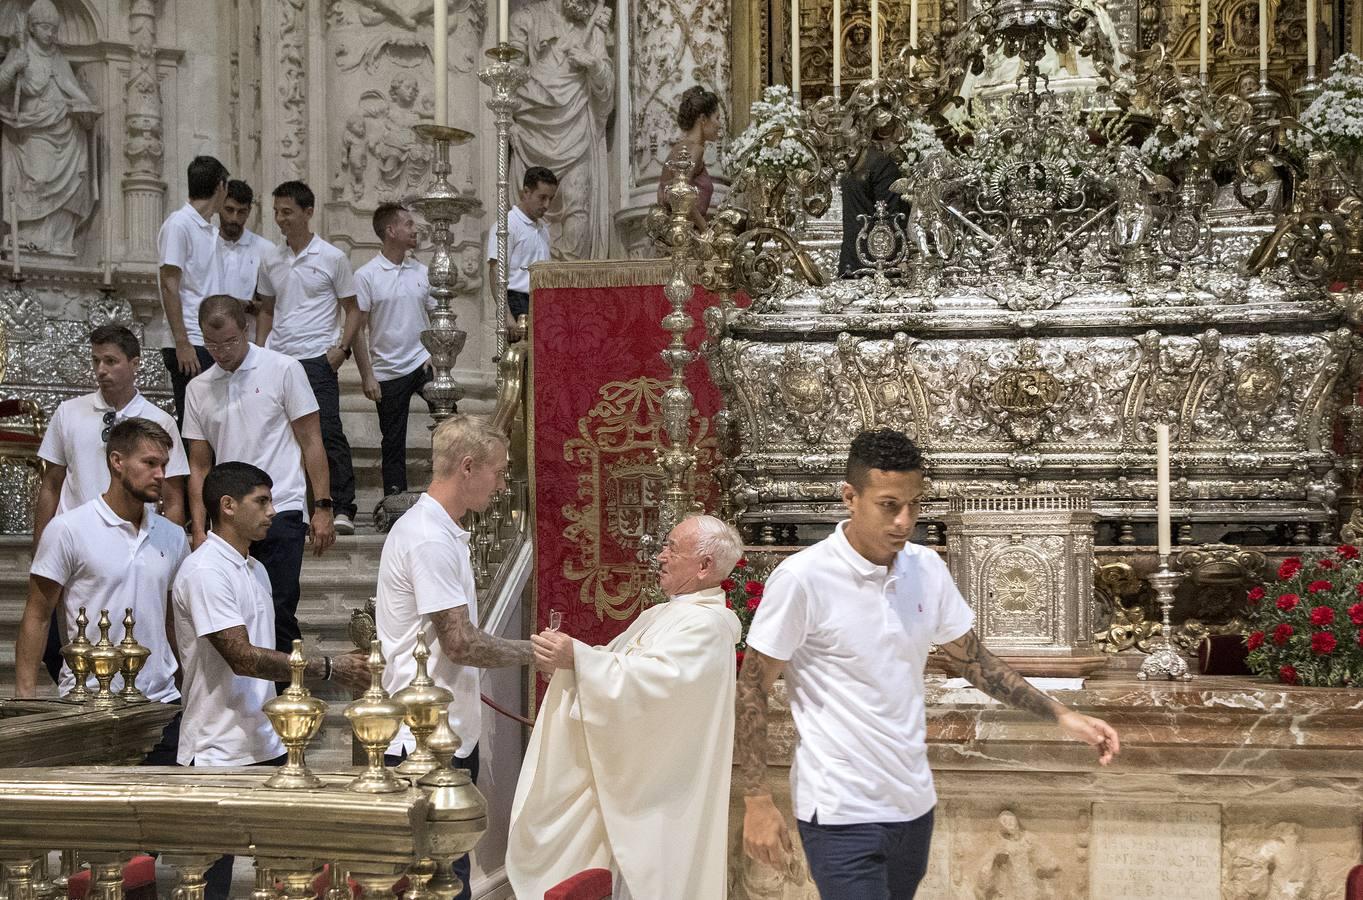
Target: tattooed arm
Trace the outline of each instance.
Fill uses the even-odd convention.
[[[1065,733],[1094,747],[1099,751],[1099,762],[1105,766],[1118,754],[1120,747],[1118,735],[1106,722],[1071,710],[1031,685],[1017,672],[983,646],[972,628],[959,638],[940,647],[947,656],[960,664],[964,678],[985,694],[1003,703],[1055,721]]]
[[[446,609],[432,614],[431,620],[435,627],[440,648],[449,659],[458,664],[484,668],[523,666],[533,662],[533,649],[529,641],[503,639],[485,632],[470,620],[467,605]]]
[[[289,655],[271,648],[260,647],[252,644],[245,626],[237,625],[206,635],[207,639],[236,675],[286,683],[291,677]],[[331,677],[333,681],[353,689],[362,689],[368,686],[368,665],[357,652],[332,657]],[[327,667],[324,657],[310,657],[303,672],[306,678],[319,682],[323,680]]]
[[[787,824],[775,804],[765,782],[767,773],[768,695],[785,664],[749,648],[745,654],[737,685],[735,761],[738,767],[738,782],[745,799],[744,833],[744,850],[751,858],[773,866],[781,865],[793,848]]]

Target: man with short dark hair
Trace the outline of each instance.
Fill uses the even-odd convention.
[[[245,338],[245,316],[242,306],[231,297],[217,296],[206,299],[199,309],[206,346],[216,363],[188,387],[184,435],[189,444],[190,476],[188,496],[194,549],[198,549],[207,537],[209,521],[202,495],[204,480],[217,463],[245,462],[264,470],[272,479],[276,509],[268,533],[251,545],[251,553],[268,571],[274,600],[275,648],[286,652],[300,635],[296,614],[304,548],[310,529],[314,552],[320,556],[334,541],[328,471],[318,420],[318,405],[300,363],[282,354],[249,343]],[[308,526],[305,471],[312,484],[315,508]]]
[[[518,201],[507,214],[508,239],[507,302],[514,323],[519,317],[528,314],[530,282],[528,268],[533,263],[549,259],[551,254],[549,227],[544,218],[558,190],[558,178],[544,167],[530,167],[525,173]],[[495,223],[488,236],[489,284],[496,284],[498,256],[497,231]]]
[[[364,383],[364,394],[376,403],[381,434],[382,480],[385,495],[404,492],[408,486],[406,468],[407,429],[411,399],[431,380],[430,354],[421,342],[421,332],[430,326],[427,311],[436,305],[430,290],[427,267],[411,255],[418,245],[415,221],[409,211],[399,204],[383,203],[374,211],[373,229],[382,242],[381,252],[356,272],[355,281],[358,306],[360,310],[361,342],[368,346],[373,372]]]
[[[285,240],[265,255],[259,278],[260,311],[257,318],[257,343],[301,362],[319,406],[322,436],[326,448],[337,534],[353,534],[356,508],[351,450],[340,419],[338,369],[354,352],[362,381],[373,377],[364,343],[355,344],[360,321],[353,276],[347,254],[311,231],[315,200],[312,190],[302,181],[286,181],[273,190],[274,218]],[[338,320],[344,312],[344,330]]]
[[[787,826],[767,787],[767,694],[783,672],[798,738],[791,772],[792,802],[809,868],[821,896],[843,900],[911,900],[926,872],[936,798],[927,759],[923,672],[933,645],[961,665],[964,677],[989,697],[1056,722],[1065,735],[1095,747],[1104,766],[1119,753],[1119,735],[1105,722],[1076,712],[1048,697],[984,647],[973,630],[973,613],[955,586],[945,563],[932,549],[910,543],[925,492],[923,459],[914,442],[898,431],[884,429],[860,433],[851,444],[842,498],[850,515],[828,538],[783,560],[768,579],[749,631],[737,692],[736,778],[745,798],[744,848],[757,861],[778,867],[792,848]]]
[[[65,641],[75,638],[77,612],[83,607],[91,622],[97,622],[101,612],[107,610],[112,624],[111,641],[122,641],[125,610],[133,610],[136,639],[151,652],[135,684],[149,700],[174,704],[180,697],[174,678],[177,666],[169,619],[169,592],[176,571],[189,551],[183,528],[155,513],[154,505],[160,498],[174,442],[167,430],[149,419],[133,417],[111,426],[105,446],[108,486],[101,495],[52,519],[38,544],[30,571],[29,590],[15,647],[15,696],[36,697],[36,675],[49,623],[57,612],[63,621],[62,635]],[[174,716],[147,760],[148,765],[173,765],[180,716]],[[71,671],[59,660],[58,684],[63,695],[75,686]],[[122,689],[122,676],[116,676],[112,688]]]
[[[249,184],[240,180],[230,180],[219,218],[220,223],[218,250],[221,272],[219,292],[235,298],[244,304],[248,317],[254,318],[258,310],[256,290],[259,278],[259,269],[266,254],[273,249],[273,244],[264,237],[249,230],[246,225],[253,211],[254,193]],[[250,322],[248,337],[254,340],[254,323]]]
[[[217,229],[210,220],[221,210],[227,192],[228,172],[221,162],[210,156],[196,156],[187,169],[188,202],[167,217],[158,234],[159,278],[161,300],[166,318],[161,344],[163,360],[171,377],[177,423],[183,420],[185,384],[212,362],[203,348],[197,320],[197,309],[203,298],[215,292],[218,276]]]
[[[274,514],[269,474],[245,462],[227,462],[216,466],[204,476],[199,504],[204,509],[212,531],[181,567],[172,590],[175,634],[183,666],[184,709],[177,760],[181,766],[231,766],[280,765],[284,759],[284,747],[261,707],[276,694],[273,682],[287,682],[291,675],[287,653],[272,648],[276,630],[269,578],[263,565],[249,555],[250,546],[267,536]],[[304,673],[316,681],[336,681],[350,688],[366,687],[367,665],[356,653],[336,657],[312,656]],[[225,900],[231,883],[232,856],[222,858],[206,873],[208,899]]]

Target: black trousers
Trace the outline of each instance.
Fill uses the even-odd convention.
[[[162,358],[171,380],[177,426],[182,426],[185,408],[185,396],[187,383],[195,376],[186,376],[180,370],[174,348],[161,348]],[[201,373],[215,364],[213,358],[203,346],[194,346]]]
[[[177,766],[178,745],[182,715],[182,711],[178,709],[173,718],[167,723],[157,743],[145,756],[140,765],[145,766]],[[180,700],[172,701],[175,706],[180,707]]]
[[[234,855],[224,855],[209,867],[205,874],[205,900],[228,900],[231,888],[234,863]],[[268,766],[277,767],[283,765],[287,760],[287,754],[273,759],[251,764],[253,766]]]
[[[351,449],[343,430],[339,409],[339,384],[337,375],[324,356],[300,360],[319,406],[320,428],[327,458],[330,477],[330,489],[336,515],[345,515],[353,519],[358,511],[355,502],[355,487]]]
[[[270,578],[275,614],[275,648],[283,652],[290,652],[293,640],[302,637],[296,613],[300,597],[300,577],[308,530],[301,511],[294,510],[276,513],[265,538],[250,544],[249,553],[263,565]]]
[[[454,900],[472,900],[470,880],[471,863],[469,855],[465,854],[453,861],[452,868],[455,875],[460,880],[462,887],[459,893],[455,895]],[[479,750],[476,744],[466,759],[455,757],[452,761],[453,767],[469,771],[472,781],[476,785],[479,772]],[[385,764],[390,767],[396,766],[406,758],[407,754],[404,751],[401,755],[384,754]]]
[[[530,295],[526,292],[507,290],[507,300],[510,313],[513,319],[522,315],[528,314],[530,302]]]
[[[410,403],[413,396],[434,377],[425,364],[408,374],[394,379],[379,382],[381,397],[376,403],[381,434],[381,470],[385,495],[404,492],[408,487],[406,467],[406,445]]]
[[[930,810],[916,819],[908,821],[839,825],[821,825],[816,814],[811,822],[796,821],[812,878],[821,897],[842,900],[913,900],[919,884],[926,874],[935,812]]]

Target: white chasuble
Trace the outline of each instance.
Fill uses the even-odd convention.
[[[726,840],[734,726],[735,650],[741,628],[719,588],[678,597],[644,611],[629,629],[604,648],[574,644],[575,671],[559,670],[550,682],[529,744],[515,796],[506,859],[507,874],[519,900],[539,900],[546,890],[583,869],[616,867],[633,897],[645,900],[723,900],[726,890]]]

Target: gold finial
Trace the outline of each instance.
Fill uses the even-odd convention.
[[[411,777],[423,776],[441,764],[430,749],[428,741],[438,725],[440,711],[447,710],[454,697],[451,692],[435,683],[428,673],[428,660],[431,654],[423,631],[418,633],[413,655],[416,662],[416,674],[409,685],[396,693],[393,698],[405,707],[404,720],[412,732],[416,745],[413,753],[396,768],[399,774]]]
[[[60,652],[65,659],[74,679],[74,686],[65,696],[67,700],[83,703],[89,701],[91,697],[87,684],[90,672],[90,662],[89,653],[93,646],[88,640],[86,633],[89,621],[84,607],[80,607],[75,621],[76,635],[69,643],[62,647]]]
[[[384,766],[383,754],[399,730],[406,712],[402,704],[392,699],[382,687],[382,675],[386,665],[382,654],[381,643],[376,637],[371,644],[369,660],[371,675],[371,686],[362,696],[347,706],[344,714],[349,721],[357,739],[364,747],[368,757],[368,768],[346,786],[349,790],[365,793],[386,793],[402,791],[407,785]]]
[[[121,670],[124,684],[118,695],[127,703],[141,703],[149,701],[144,693],[135,686],[136,678],[145,665],[151,653],[149,649],[137,642],[134,636],[135,621],[132,609],[127,606],[123,623],[126,632],[123,639],[117,646],[122,655]]]
[[[327,707],[325,702],[311,695],[303,683],[306,662],[303,652],[303,641],[295,639],[293,643],[289,661],[291,672],[291,683],[284,693],[266,702],[261,708],[285,745],[288,756],[286,763],[264,783],[266,787],[285,789],[303,789],[320,787],[323,782],[306,767],[304,752],[307,745],[316,735],[322,726]]]
[[[111,627],[108,609],[101,610],[98,626],[101,637],[89,652],[90,667],[98,683],[98,688],[91,701],[94,706],[111,707],[121,703],[122,699],[111,691],[110,686],[114,676],[120,671],[122,660],[121,651],[111,642],[109,634]]]

